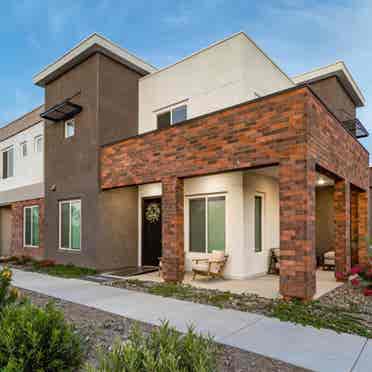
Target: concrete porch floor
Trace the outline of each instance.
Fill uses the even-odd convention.
[[[279,298],[279,276],[273,275],[264,275],[259,277],[241,280],[225,279],[210,279],[199,276],[196,277],[196,280],[192,280],[192,273],[186,272],[184,280],[184,284],[188,284],[198,288],[215,289],[215,290],[228,291],[239,294],[246,293],[252,293],[267,298]],[[330,271],[317,270],[316,276],[317,278],[317,291],[314,298],[316,299],[343,284],[335,281],[334,272]],[[127,279],[133,279],[146,281],[163,282],[157,271],[151,273],[128,277],[123,277]]]

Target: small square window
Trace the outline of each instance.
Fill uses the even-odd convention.
[[[167,112],[160,114],[157,117],[157,125],[158,129],[161,129],[169,127],[171,123],[171,115],[170,111],[167,111]]]
[[[187,118],[187,107],[186,105],[182,105],[182,106],[177,107],[172,110],[172,124],[176,124],[180,122],[185,121]]]
[[[39,136],[35,137],[35,152],[37,153],[41,153],[43,149],[43,140],[42,136]]]
[[[75,135],[75,122],[74,120],[70,120],[65,122],[65,138],[67,138],[71,137]]]
[[[27,142],[22,142],[20,146],[21,146],[21,155],[23,158],[27,156],[28,154]]]

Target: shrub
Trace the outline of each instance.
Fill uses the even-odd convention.
[[[34,265],[37,268],[43,268],[52,267],[56,264],[54,260],[48,259],[43,259],[43,260],[35,262]]]
[[[8,267],[4,267],[0,272],[0,312],[2,311],[5,306],[14,303],[18,297],[19,296],[18,291],[16,288],[10,288],[11,281],[12,277],[12,273],[10,269]]]
[[[52,304],[48,304],[45,309],[39,308],[26,301],[25,303],[6,306],[1,314],[0,327],[0,371],[6,371],[29,372],[36,371],[45,372],[76,371],[81,364],[83,353],[81,340],[72,327],[65,322],[62,313],[55,308]]]
[[[128,339],[125,343],[121,343],[118,339],[114,344],[111,352],[107,353],[101,350],[98,357],[98,367],[87,366],[87,372],[145,372],[149,371],[154,372],[216,372],[217,348],[211,339],[196,334],[191,327],[184,336],[179,333],[167,323],[163,323],[160,328],[152,331],[150,335],[146,336],[136,327],[132,328]]]
[[[372,296],[372,269],[367,267],[364,267],[356,266],[351,269],[349,273],[345,274],[346,278],[349,278],[351,284],[356,288],[361,287],[362,291],[365,296]]]

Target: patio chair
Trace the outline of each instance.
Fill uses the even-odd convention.
[[[270,251],[270,260],[269,265],[268,274],[273,274],[278,275],[280,270],[280,248],[272,248]]]
[[[329,251],[323,254],[323,270],[334,270],[335,268],[335,251]]]
[[[193,279],[194,281],[197,275],[206,276],[210,278],[223,278],[223,273],[228,257],[224,252],[220,251],[213,251],[209,258],[202,258],[192,259],[192,265]]]

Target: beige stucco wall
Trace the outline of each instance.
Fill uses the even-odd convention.
[[[249,39],[242,33],[210,47],[169,67],[139,79],[139,134],[156,129],[156,115],[168,107],[182,103],[187,103],[187,118],[189,119],[271,93],[275,91],[288,88],[294,85],[292,81],[272,63],[270,59]]]

